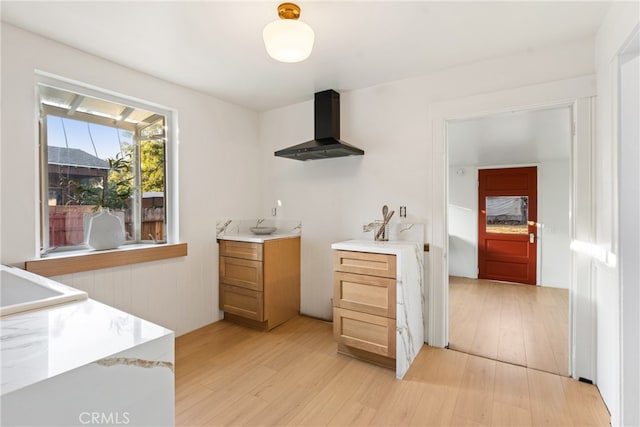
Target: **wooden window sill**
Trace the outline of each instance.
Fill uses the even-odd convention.
[[[45,277],[49,277],[94,270],[147,262],[178,257],[187,256],[187,243],[179,243],[175,244],[131,245],[116,249],[103,251],[87,251],[52,254],[45,258],[25,262],[25,269]]]

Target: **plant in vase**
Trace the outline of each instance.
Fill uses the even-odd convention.
[[[84,222],[86,242],[89,246],[97,250],[113,249],[125,242],[124,212],[127,208],[127,202],[131,197],[134,191],[132,168],[132,158],[131,154],[118,153],[115,158],[108,158],[108,172],[105,180],[89,180],[83,183],[75,181],[69,181],[69,203],[80,205],[94,205],[94,212],[85,216]]]

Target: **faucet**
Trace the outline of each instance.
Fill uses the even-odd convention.
[[[363,232],[368,232],[372,231],[376,229],[376,225],[375,222],[371,222],[371,223],[364,225],[363,226]]]

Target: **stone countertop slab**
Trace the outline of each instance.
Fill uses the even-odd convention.
[[[58,305],[47,308],[8,315],[0,318],[1,388],[2,395],[15,391],[109,357],[135,347],[169,335],[174,335],[172,331],[91,299]],[[154,356],[153,361],[173,365],[173,354],[159,354]]]

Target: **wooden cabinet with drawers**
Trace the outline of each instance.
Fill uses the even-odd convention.
[[[396,255],[334,250],[334,336],[338,343],[338,352],[391,368],[395,368],[396,334]]]
[[[300,237],[267,240],[263,243],[257,243],[227,240],[220,240],[219,275],[219,303],[226,319],[261,329],[269,330],[298,314],[300,307]]]

